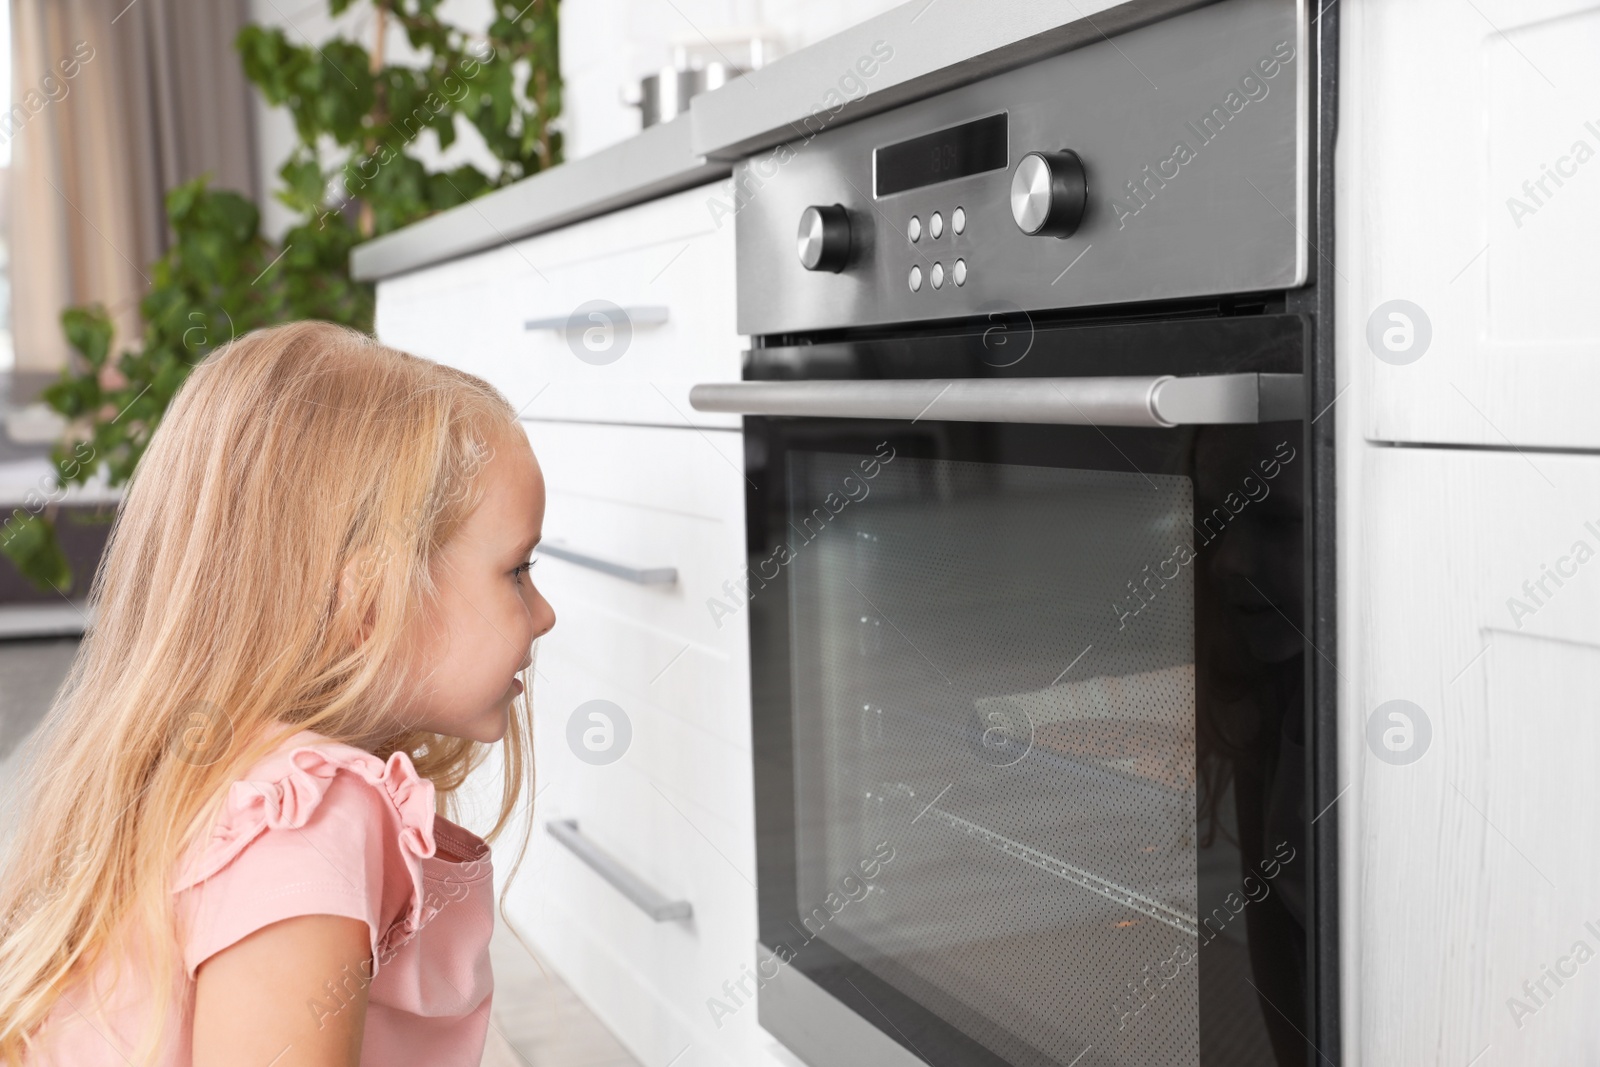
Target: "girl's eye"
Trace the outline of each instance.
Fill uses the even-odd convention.
[[[532,566],[537,562],[537,559],[530,559],[517,566],[513,571],[514,578],[517,584],[521,586],[521,575],[526,572],[530,571]]]

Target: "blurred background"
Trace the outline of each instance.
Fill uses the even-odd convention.
[[[0,277],[0,502],[11,516],[0,549],[15,565],[0,564],[0,634],[71,628],[104,536],[106,511],[186,366],[233,334],[273,321],[319,316],[371,328],[373,286],[349,280],[348,252],[355,244],[622,141],[687,107],[687,98],[894,6],[883,0],[598,0],[557,6],[554,2],[283,0],[14,0],[0,13]],[[74,419],[80,454],[48,459]]]

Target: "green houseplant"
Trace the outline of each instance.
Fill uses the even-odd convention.
[[[350,279],[347,260],[353,246],[557,164],[561,159],[558,0],[494,0],[492,22],[477,36],[438,17],[439,0],[372,0],[374,48],[344,39],[296,44],[281,29],[248,25],[235,41],[247,77],[271,104],[289,108],[298,142],[278,173],[283,183],[274,196],[300,217],[277,242],[261,234],[258,207],[236,192],[210,188],[205,176],[170,190],[164,202],[175,242],[149,272],[152,284],[140,303],[144,335],[116,354],[111,320],[101,305],[69,308],[61,316],[66,336],[78,357],[44,393],[44,401],[68,421],[68,431],[51,453],[59,485],[32,494],[0,524],[0,550],[39,588],[69,589],[74,577],[54,531],[57,505],[64,486],[86,483],[103,465],[112,487],[126,483],[187,372],[212,349],[255,327],[315,317],[371,330],[374,299],[373,286]],[[442,150],[456,141],[458,115],[473,125],[500,165],[493,175],[468,164],[432,172],[410,151],[423,131],[432,129]],[[386,62],[382,42],[391,23],[400,25],[420,58],[407,65]],[[352,0],[328,0],[331,15],[352,8]]]

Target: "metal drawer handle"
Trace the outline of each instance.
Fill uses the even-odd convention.
[[[1304,418],[1304,382],[1301,374],[1245,373],[1186,377],[1168,376],[905,380],[818,380],[695,384],[689,392],[690,404],[699,411],[759,415],[1054,424],[1169,428],[1177,425],[1257,423]]]
[[[668,322],[668,310],[667,306],[652,305],[623,308],[621,310],[627,321],[633,326],[659,325]],[[525,331],[555,330],[562,333],[572,326],[585,327],[589,325],[588,320],[579,320],[573,323],[571,315],[526,320]]]
[[[610,884],[657,922],[690,919],[693,913],[692,904],[685,900],[669,900],[581,834],[576,820],[553,820],[546,823],[547,831]]]
[[[597,557],[554,543],[544,543],[537,548],[540,553],[641,585],[672,584],[677,583],[677,569],[673,567],[638,568]]]

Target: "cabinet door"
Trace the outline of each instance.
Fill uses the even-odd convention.
[[[1371,440],[1593,448],[1599,445],[1600,317],[1595,314],[1594,250],[1600,242],[1600,13],[1589,0],[1415,0],[1405,3],[1341,3],[1337,246],[1318,266],[1338,274],[1341,344],[1371,398],[1364,430]]]
[[[378,287],[377,335],[388,344],[477,374],[500,388],[525,419],[549,418],[738,428],[737,415],[697,413],[688,405],[687,392],[695,382],[739,380],[743,340],[734,332],[733,222],[714,219],[706,203],[723,192],[713,183],[450,262],[383,281]]]
[[[736,1065],[765,1064],[771,1040],[757,1027],[755,1005],[736,989],[752,971],[757,933],[747,631],[742,603],[723,588],[745,574],[742,436],[736,432],[531,421],[524,425],[546,476],[548,501],[536,581],[557,612],[557,626],[539,644],[534,693],[539,795],[529,861],[511,891],[507,908],[548,960],[641,1062]],[[691,903],[693,918],[656,922],[545,829],[552,820],[574,820],[581,834],[665,897]],[[672,569],[673,581],[633,581]],[[742,610],[708,611],[710,599]]]
[[[1346,696],[1341,763],[1349,780],[1338,805],[1341,834],[1346,1050],[1360,1066],[1600,1063],[1600,920],[1600,804],[1594,783],[1600,758],[1600,457],[1388,448],[1369,449],[1358,476],[1366,483],[1367,521],[1341,535],[1347,547],[1341,669]]]

